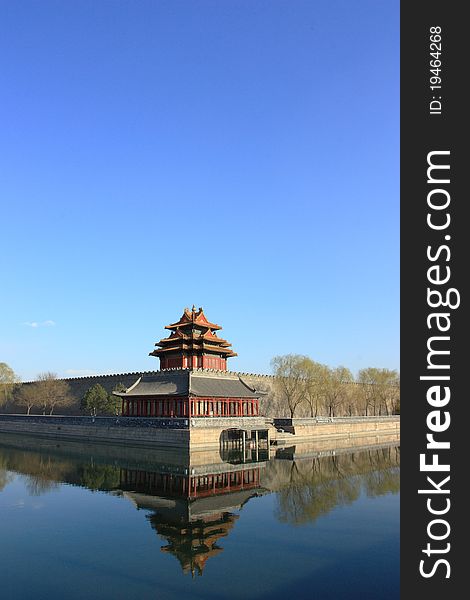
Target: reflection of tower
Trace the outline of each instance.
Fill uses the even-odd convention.
[[[154,496],[173,497],[192,499],[207,497],[259,488],[260,484],[260,467],[258,463],[254,465],[242,465],[238,467],[234,467],[232,471],[189,475],[171,472],[152,472],[136,470],[121,469],[120,478],[120,488],[125,491],[129,491],[147,494]]]
[[[179,525],[162,521],[158,513],[150,516],[149,520],[152,526],[161,537],[168,541],[168,545],[161,548],[162,552],[173,554],[178,559],[185,574],[191,572],[193,577],[196,573],[201,576],[208,559],[220,553],[223,549],[217,545],[218,538],[227,536],[239,517],[233,514],[225,512],[212,515],[203,519]]]
[[[137,508],[152,511],[147,517],[152,527],[167,543],[161,550],[176,557],[185,573],[202,575],[207,560],[223,551],[217,543],[219,539],[228,536],[239,516],[232,513],[238,510],[251,498],[266,492],[260,486],[260,471],[264,464],[257,463],[238,465],[219,464],[209,466],[205,465],[197,468],[164,465],[157,471],[121,469],[120,488],[124,494]]]

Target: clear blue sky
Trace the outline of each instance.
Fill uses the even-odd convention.
[[[231,361],[232,370],[270,373],[270,360],[275,354],[300,353],[332,366],[399,368],[399,4],[397,0],[136,0],[4,1],[0,5],[0,62],[1,118],[0,167],[1,231],[0,362],[6,362],[26,381],[45,369],[66,375],[157,369],[157,361],[147,354],[164,334],[163,326],[178,319],[185,306],[203,306],[209,319],[223,325],[223,333],[240,356]]]

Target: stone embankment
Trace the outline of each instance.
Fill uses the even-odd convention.
[[[102,443],[122,444],[128,447],[151,447],[184,448],[188,450],[202,450],[219,448],[222,432],[234,429],[249,432],[255,431],[266,432],[264,438],[272,445],[283,446],[322,440],[350,439],[358,437],[389,434],[399,436],[401,419],[397,416],[389,417],[367,417],[323,419],[267,419],[263,417],[232,417],[184,419],[180,418],[166,419],[161,418],[48,416],[0,415],[0,433],[11,433],[31,435],[40,437]]]
[[[33,435],[38,437],[104,443],[122,444],[128,446],[151,446],[186,447],[189,443],[189,428],[187,420],[181,419],[160,419],[101,417],[50,416],[0,415],[0,433],[11,433]]]
[[[397,414],[392,416],[368,417],[327,417],[290,419],[286,418],[276,418],[272,420],[277,431],[276,438],[278,443],[285,443],[291,441],[295,443],[306,441],[324,439],[330,439],[378,434],[391,434],[400,432],[400,418]]]

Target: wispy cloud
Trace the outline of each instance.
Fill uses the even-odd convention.
[[[29,322],[25,322],[22,324],[32,328],[47,327],[51,327],[56,325],[55,321],[51,320],[45,320],[47,321],[39,322],[35,321]]]

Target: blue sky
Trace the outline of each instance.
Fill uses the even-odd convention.
[[[230,363],[233,370],[270,373],[270,360],[275,354],[300,353],[331,366],[399,368],[399,1],[227,0],[79,0],[75,2],[25,0],[0,4],[0,86],[2,93],[0,160],[1,235],[0,362],[6,362],[26,381],[45,369],[64,375],[151,370],[158,364],[148,353],[186,306],[203,306],[209,319],[224,326],[222,332],[240,355]]]

